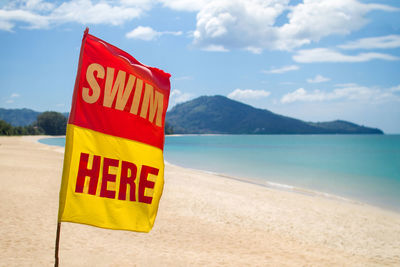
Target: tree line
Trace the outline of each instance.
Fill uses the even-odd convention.
[[[37,120],[33,123],[29,125],[25,126],[13,126],[3,120],[0,120],[0,135],[61,135],[65,135],[66,131],[67,119],[64,115],[58,112],[51,111],[47,111],[42,113],[38,115]]]
[[[66,131],[67,119],[64,115],[58,112],[50,111],[39,114],[36,121],[30,125],[26,126],[13,126],[3,120],[0,120],[0,135],[8,135],[6,136],[15,135],[65,135]],[[165,126],[165,134],[173,134],[173,128],[166,121]]]

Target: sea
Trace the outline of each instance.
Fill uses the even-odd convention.
[[[305,194],[316,195],[348,201],[354,201],[368,204],[395,211],[400,213],[400,135],[172,135],[165,138],[164,158],[166,162],[183,167],[200,170],[247,181],[266,186]],[[65,146],[65,138],[46,138],[39,141],[49,145]]]

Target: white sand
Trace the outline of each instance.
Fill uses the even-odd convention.
[[[369,206],[271,189],[218,176],[167,165],[164,192],[155,226],[149,234],[102,229],[78,224],[62,223],[60,254],[60,266],[400,266],[400,214],[383,210]],[[54,250],[58,205],[58,196],[62,169],[63,149],[40,144],[35,141],[40,137],[0,137],[0,266],[52,266],[54,262]]]

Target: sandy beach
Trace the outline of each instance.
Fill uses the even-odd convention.
[[[154,228],[149,234],[102,229],[78,224],[62,223],[60,249],[60,266],[400,266],[400,214],[361,204],[273,189],[220,176],[170,165],[165,168],[165,186]],[[0,137],[0,266],[53,266],[59,191],[63,159],[63,148],[44,145],[37,142],[40,137]]]

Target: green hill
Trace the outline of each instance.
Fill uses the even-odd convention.
[[[38,116],[43,112],[39,112],[29,109],[25,108],[21,109],[8,109],[0,108],[0,120],[2,120],[12,125],[13,126],[25,126],[30,125],[36,121]],[[67,119],[70,113],[62,113]]]
[[[358,125],[353,123],[340,120],[329,122],[308,122],[280,115],[264,109],[258,109],[223,96],[203,96],[190,101],[176,105],[171,111],[167,112],[166,121],[174,133],[191,134],[384,134],[381,130]],[[31,124],[36,121],[37,117],[42,112],[38,112],[28,109],[8,109],[0,108],[0,119],[14,126],[26,126]],[[64,116],[68,117],[68,113],[63,113]]]
[[[336,121],[328,122],[319,122],[315,123],[309,122],[309,124],[327,130],[335,131],[335,133],[340,134],[382,134],[384,133],[380,130],[375,128],[371,128],[363,126],[358,125],[353,123],[341,120],[334,120]]]
[[[3,120],[13,126],[26,126],[31,124],[36,121],[37,117],[41,112],[37,112],[30,109],[22,108],[24,109],[8,109],[0,108],[0,120]]]
[[[167,112],[166,120],[173,129],[174,133],[189,134],[383,134],[382,130],[357,125],[349,122],[341,121],[311,123],[277,114],[267,110],[255,108],[237,101],[232,100],[223,96],[203,96],[190,101],[176,105],[171,111]]]

